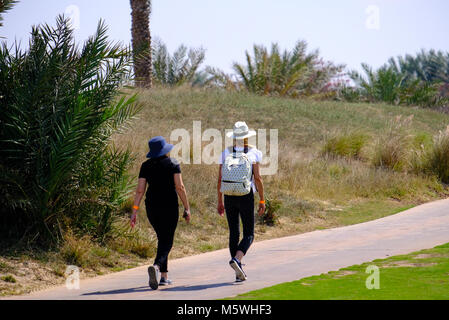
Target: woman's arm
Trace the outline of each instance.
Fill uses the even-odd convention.
[[[259,163],[254,163],[253,166],[254,180],[257,190],[259,194],[260,201],[259,203],[259,207],[258,211],[259,215],[263,215],[265,211],[265,206],[264,189],[262,178],[260,172],[260,168]]]
[[[220,216],[224,216],[224,210],[223,195],[221,191],[222,170],[222,165],[219,165],[218,181],[217,186],[218,203],[217,210]]]
[[[175,174],[174,177],[176,191],[182,202],[184,207],[187,212],[188,216],[185,221],[189,222],[190,220],[190,207],[188,201],[186,190],[184,185],[183,183],[182,176],[179,172],[179,174]]]
[[[147,182],[147,180],[143,178],[139,178],[135,197],[134,202],[131,219],[131,226],[134,227],[136,223],[137,219],[137,212],[139,208],[142,199],[146,190]]]

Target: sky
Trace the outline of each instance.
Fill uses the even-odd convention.
[[[245,50],[251,51],[254,44],[261,44],[268,47],[274,42],[278,43],[281,49],[292,49],[298,40],[307,40],[309,50],[319,49],[322,57],[335,63],[346,64],[348,69],[359,69],[362,62],[378,68],[393,56],[413,54],[422,49],[433,49],[449,51],[449,20],[447,16],[449,9],[449,1],[442,0],[300,0],[154,0],[150,25],[152,36],[160,38],[172,53],[181,43],[191,47],[203,47],[206,51],[206,59],[204,64],[219,68],[227,72],[232,72],[232,62],[245,62]],[[4,27],[0,29],[0,33],[10,45],[17,39],[23,48],[27,46],[31,26],[43,23],[54,25],[56,16],[65,12],[71,18],[76,29],[75,37],[77,42],[83,41],[93,34],[100,19],[104,19],[108,27],[111,40],[122,42],[126,45],[130,43],[131,12],[129,0],[21,0],[12,10],[4,15]]]

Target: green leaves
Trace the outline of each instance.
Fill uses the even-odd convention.
[[[153,55],[152,59],[153,63],[153,76],[155,81],[161,84],[172,85],[181,85],[184,83],[192,82],[200,65],[204,62],[205,56],[205,50],[201,48],[186,49],[188,48],[182,44],[171,56],[166,46],[161,40],[157,39],[153,43]]]
[[[16,0],[0,0],[0,27],[3,26],[3,18],[2,14],[12,9],[14,5],[18,3],[18,1]]]
[[[130,187],[125,170],[130,161],[130,152],[111,151],[108,146],[111,135],[125,128],[127,124],[141,108],[136,103],[136,96],[127,97],[118,90],[128,81],[131,57],[130,50],[109,42],[107,36],[107,28],[101,20],[95,34],[88,39],[81,50],[76,47],[68,19],[59,16],[55,28],[45,25],[33,28],[29,48],[25,53],[16,47],[13,53],[4,44],[0,50],[0,91],[2,95],[0,102],[0,165],[3,173],[0,180],[1,189],[8,188],[8,200],[1,209],[0,222],[0,231],[15,230],[16,235],[33,229],[41,240],[56,239],[60,236],[60,226],[70,217],[69,221],[78,221],[69,212],[85,215],[90,225],[98,226],[102,238],[107,233],[111,219],[120,204],[119,198]],[[105,198],[91,192],[85,193],[85,189],[91,190],[92,185],[109,196]],[[99,206],[90,213],[84,203],[97,203],[98,198],[102,199]],[[85,181],[90,181],[90,186],[83,185]],[[112,180],[108,172],[116,176]]]
[[[254,45],[252,57],[249,52],[245,52],[246,64],[234,63],[233,67],[239,79],[238,81],[234,81],[234,85],[230,85],[231,77],[211,68],[206,69],[211,76],[210,82],[216,82],[225,87],[243,88],[251,92],[263,95],[269,95],[290,96],[294,97],[301,96],[308,96],[320,92],[330,80],[334,76],[344,68],[340,65],[336,66],[329,62],[325,62],[319,58],[319,52],[315,51],[309,54],[306,53],[307,45],[306,41],[298,41],[292,51],[285,50],[282,54],[277,43],[272,44],[270,52],[265,46]]]
[[[447,105],[449,101],[447,93],[444,93],[444,85],[449,85],[449,53],[437,52],[433,50],[427,52],[423,50],[414,57],[408,54],[404,57],[390,58],[387,64],[374,71],[366,64],[362,64],[362,68],[365,74],[364,76],[354,71],[349,74],[359,88],[361,95],[369,101],[383,101],[392,104],[414,105],[426,107],[436,107]]]

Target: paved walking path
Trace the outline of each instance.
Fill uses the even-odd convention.
[[[183,299],[191,300],[231,297],[244,292],[327,272],[332,270],[393,255],[403,254],[440,245],[449,242],[449,199],[425,204],[392,216],[352,226],[316,231],[304,234],[254,243],[244,260],[248,281],[238,284],[233,283],[235,276],[228,264],[228,250],[222,250],[170,261],[170,274],[174,284],[156,291],[151,290],[148,286],[147,267],[141,267],[81,281],[79,290],[69,290],[62,286],[38,292],[25,296],[15,297],[15,299]]]

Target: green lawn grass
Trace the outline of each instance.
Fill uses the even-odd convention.
[[[300,280],[282,284],[240,295],[232,299],[250,300],[254,299],[267,300],[425,300],[429,299],[436,300],[444,300],[449,299],[449,243],[432,249],[423,250],[406,255],[393,256],[386,259],[381,259],[341,269],[337,271],[305,278]],[[380,289],[366,289],[366,281],[370,274],[366,273],[366,268],[371,265],[379,266],[380,284]]]

